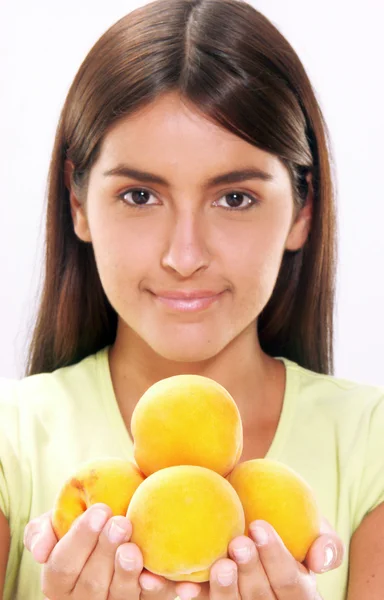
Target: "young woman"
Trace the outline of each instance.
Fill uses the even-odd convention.
[[[25,378],[0,382],[0,584],[6,600],[79,600],[162,599],[197,596],[212,600],[262,598],[284,600],[379,600],[384,586],[384,390],[333,378],[333,315],[335,268],[335,216],[330,147],[326,126],[306,72],[291,46],[268,20],[248,4],[238,0],[158,0],[127,15],[106,32],[86,57],[71,87],[58,126],[49,175],[45,280]],[[243,460],[268,456],[283,461],[301,474],[313,487],[325,522],[303,565],[296,563],[268,522],[255,522],[257,533],[232,539],[228,557],[214,563],[209,584],[173,583],[143,570],[141,550],[130,542],[131,524],[123,517],[112,518],[107,505],[92,506],[62,540],[56,541],[48,512],[65,477],[81,462],[97,456],[131,457],[130,417],[139,398],[154,381],[179,373],[198,373],[215,379],[230,391],[239,408],[244,426]]]

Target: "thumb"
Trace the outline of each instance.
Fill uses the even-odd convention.
[[[57,542],[58,541],[52,527],[51,516],[52,511],[49,511],[30,521],[27,525],[24,532],[24,545],[32,554],[35,560],[39,563],[45,563]]]
[[[336,569],[341,565],[345,552],[344,543],[332,529],[331,532],[321,534],[314,542],[311,546],[305,558],[305,564],[309,570],[319,574]]]

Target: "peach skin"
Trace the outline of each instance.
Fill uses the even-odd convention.
[[[248,535],[248,527],[251,522],[257,520],[263,520],[269,523],[277,532],[287,548],[298,562],[302,562],[312,544],[320,534],[321,518],[313,491],[303,478],[292,469],[281,462],[269,459],[253,459],[241,463],[236,466],[227,478],[236,491],[243,505],[246,522],[246,535]]]
[[[161,380],[150,387],[139,400],[132,414],[131,429],[134,442],[134,457],[141,471],[147,476],[165,467],[181,465],[192,465],[206,467],[224,476],[232,470],[241,456],[243,444],[243,434],[241,418],[237,405],[225,388],[210,378],[197,375],[178,375]]]
[[[120,515],[125,516],[131,498],[137,487],[144,481],[145,477],[134,462],[117,458],[99,458],[81,464],[67,480],[60,490],[55,501],[52,513],[52,523],[54,531],[58,539],[62,538],[69,529],[74,521],[92,505],[96,503],[103,503],[110,507],[114,516]]]
[[[133,495],[126,515],[133,527],[131,541],[139,546],[143,554],[144,566],[148,571],[174,581],[200,582],[209,580],[209,569],[216,560],[228,556],[228,545],[233,538],[244,533],[245,523],[244,512],[239,497],[227,480],[213,471],[204,467],[188,465],[181,465],[162,469],[149,476],[137,489]]]

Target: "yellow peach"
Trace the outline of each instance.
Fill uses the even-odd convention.
[[[310,546],[320,534],[320,514],[313,490],[299,474],[281,462],[270,459],[253,459],[238,464],[227,477],[229,481],[236,491],[243,505],[246,523],[246,532],[248,536],[250,522],[257,520],[264,520],[273,526],[290,552],[299,562],[303,561]]]
[[[213,563],[220,558],[227,557],[228,544],[234,537],[244,534],[245,526],[244,512],[239,497],[226,479],[215,472],[204,467],[187,465],[166,467],[150,475],[135,491],[128,508],[127,516],[132,522],[133,530],[131,541],[139,546],[143,554],[144,566],[149,571],[175,581],[188,581],[201,582],[209,580],[209,570]]]
[[[56,536],[60,539],[70,528],[75,519],[81,515],[87,508],[96,503],[106,503],[111,509],[114,516],[121,515],[125,516],[132,496],[139,485],[144,481],[145,477],[133,461],[112,457],[110,458],[98,458],[81,464],[67,480],[59,491],[54,504],[52,515],[52,523]]]
[[[197,375],[178,375],[161,380],[150,387],[139,400],[132,414],[131,429],[134,442],[134,457],[141,471],[147,476],[163,468],[180,465],[194,465],[208,468],[223,476],[227,475],[240,459],[243,445],[243,435],[241,418],[237,405],[227,390],[212,379]]]

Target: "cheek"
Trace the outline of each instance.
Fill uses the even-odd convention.
[[[228,262],[232,264],[232,272],[234,277],[242,279],[244,290],[249,293],[253,290],[271,292],[276,280],[284,251],[285,237],[285,230],[277,224],[275,228],[265,226],[249,231],[245,234],[237,239],[237,243],[232,245],[233,251],[227,254],[228,258]]]
[[[120,303],[122,298],[127,302],[137,288],[140,281],[153,263],[154,251],[153,245],[154,241],[133,223],[129,225],[122,220],[103,220],[99,219],[91,223],[92,242],[98,271],[105,292],[112,305]]]

